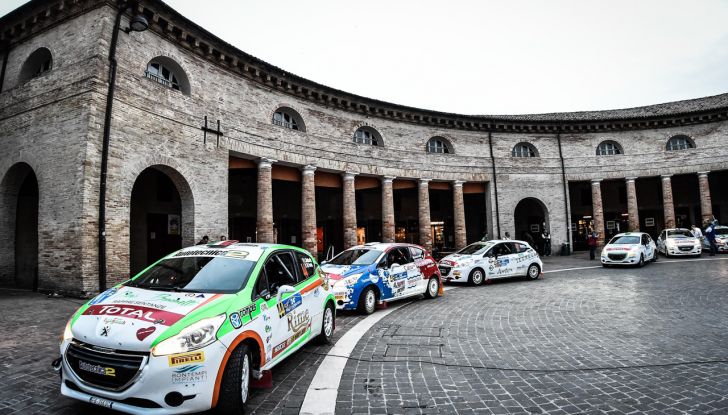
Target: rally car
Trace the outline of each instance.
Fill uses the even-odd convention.
[[[439,261],[439,269],[443,279],[450,281],[468,282],[473,285],[481,285],[486,280],[519,276],[523,276],[536,280],[542,273],[543,265],[537,252],[527,242],[515,240],[489,240],[491,241],[476,242],[453,254],[447,256]]]
[[[601,255],[601,262],[603,267],[607,267],[613,265],[634,265],[642,267],[647,260],[654,262],[658,260],[658,255],[656,246],[649,234],[640,232],[628,232],[615,235],[602,250]]]
[[[434,260],[421,246],[399,243],[369,243],[347,249],[329,261],[322,263],[321,270],[329,275],[338,309],[357,310],[365,314],[373,313],[378,303],[424,294],[426,298],[435,298],[442,292],[440,275]]]
[[[186,248],[168,255],[129,280],[102,293],[77,310],[67,324],[60,343],[61,358],[55,363],[61,373],[61,393],[66,396],[131,414],[165,414],[199,412],[215,407],[223,413],[241,414],[248,399],[250,383],[270,374],[269,370],[312,339],[330,343],[334,331],[335,307],[333,295],[326,277],[320,274],[316,263],[307,251],[295,247],[271,244],[246,244],[227,241],[220,243]]]
[[[717,248],[719,252],[728,252],[728,226],[719,225],[715,225],[716,243]],[[710,246],[709,242],[707,238],[703,238],[702,243],[702,249],[706,251],[710,251]]]
[[[658,252],[668,257],[673,256],[683,256],[687,255],[694,256],[701,256],[701,243],[700,239],[695,237],[688,229],[680,228],[671,228],[663,230],[657,238],[656,245]]]

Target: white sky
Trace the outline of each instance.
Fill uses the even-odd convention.
[[[394,103],[435,110],[467,114],[510,114],[623,108],[718,94],[728,92],[728,1],[722,0],[502,0],[498,1],[458,0],[443,1],[427,0],[207,0],[166,0],[173,8],[227,42],[289,72],[338,89]],[[22,4],[23,0],[1,0],[0,16]]]

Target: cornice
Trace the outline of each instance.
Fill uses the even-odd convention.
[[[203,59],[262,86],[317,104],[367,116],[433,127],[472,131],[515,133],[582,133],[669,128],[728,120],[728,94],[678,102],[623,110],[524,115],[464,115],[440,112],[399,105],[360,96],[328,87],[290,73],[242,51],[215,36],[185,17],[160,0],[141,0],[137,11],[145,14],[149,20],[150,30]],[[111,0],[58,0],[53,2],[33,0],[0,19],[0,27],[7,28],[0,33],[0,44],[6,49],[64,21],[104,5],[116,7],[116,2]]]

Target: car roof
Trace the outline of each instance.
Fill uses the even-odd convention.
[[[265,253],[271,250],[286,249],[295,250],[301,252],[308,252],[301,248],[287,245],[270,243],[240,243],[233,240],[223,241],[197,245],[183,248],[169,255],[172,256],[224,256],[215,252],[244,252],[245,256],[238,255],[237,258],[255,261],[259,260]]]
[[[625,233],[620,233],[614,236],[614,237],[627,236],[637,236],[648,235],[647,233],[643,232],[623,232]]]
[[[667,228],[663,230],[666,231],[673,231],[677,230],[690,231],[689,229],[685,228]]]
[[[385,251],[391,248],[396,247],[402,247],[406,246],[408,247],[412,247],[425,250],[424,248],[418,245],[409,243],[392,243],[374,242],[370,242],[362,245],[357,245],[348,249],[371,249]]]

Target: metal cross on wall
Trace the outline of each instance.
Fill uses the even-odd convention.
[[[217,127],[218,128],[214,129],[208,127],[208,118],[206,115],[204,118],[204,126],[200,127],[203,131],[203,144],[206,144],[206,140],[208,132],[216,134],[217,139],[216,146],[219,147],[219,145],[220,137],[224,135],[221,131],[220,128],[220,121],[218,118],[217,123]]]

